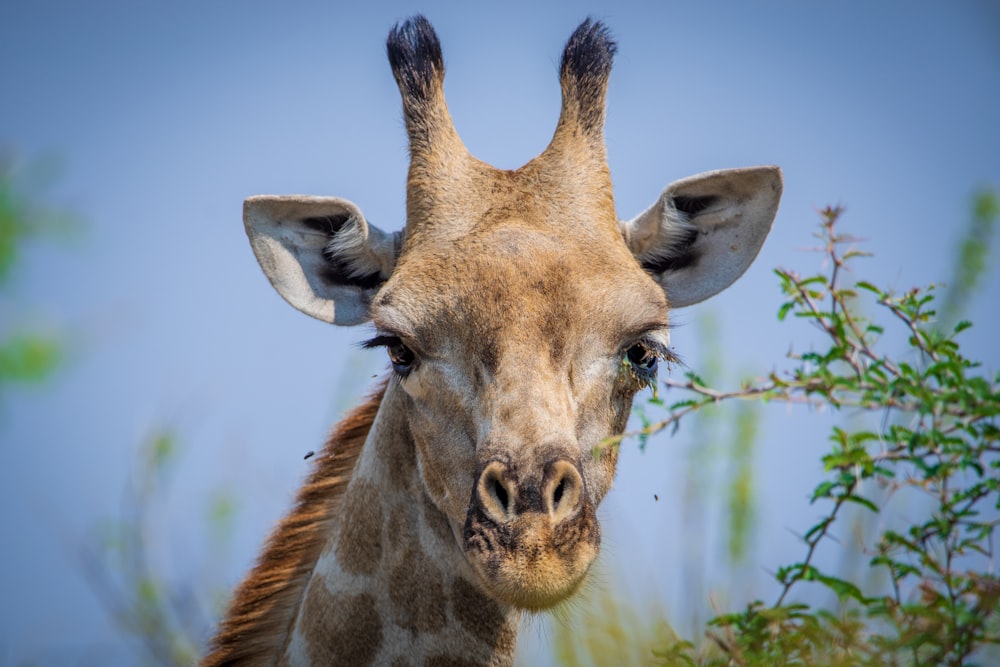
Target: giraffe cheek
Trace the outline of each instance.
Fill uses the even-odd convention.
[[[426,493],[433,503],[447,518],[450,523],[460,526],[465,519],[468,503],[468,491],[472,482],[475,464],[469,448],[463,448],[443,438],[427,438],[414,435],[417,454],[417,467]]]
[[[593,503],[597,505],[601,502],[613,484],[619,452],[619,446],[614,444],[595,447],[593,452],[585,453],[583,468],[583,473],[592,496]]]

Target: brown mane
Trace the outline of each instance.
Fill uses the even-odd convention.
[[[364,402],[350,413],[337,425],[317,459],[315,468],[297,494],[294,507],[280,522],[268,539],[262,554],[254,568],[239,586],[201,664],[205,667],[236,665],[247,667],[274,663],[276,648],[282,646],[292,624],[310,574],[320,555],[333,524],[339,504],[380,405],[386,386],[384,381]]]

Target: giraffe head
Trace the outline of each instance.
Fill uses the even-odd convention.
[[[388,234],[369,224],[354,203],[330,197],[262,196],[246,200],[243,218],[257,258],[274,287],[291,305],[319,319],[346,326],[372,320],[376,334],[366,345],[386,348],[396,380],[390,387],[405,405],[405,437],[412,441],[422,491],[447,518],[451,536],[484,592],[507,604],[532,611],[553,606],[578,588],[599,550],[600,529],[595,510],[612,483],[617,449],[598,447],[607,437],[624,431],[634,393],[656,381],[657,365],[671,359],[668,309],[701,301],[733,283],[756,256],[776,213],[783,182],[776,166],[707,173],[670,184],[649,209],[630,221],[618,220],[604,147],[605,92],[616,46],[602,24],[586,21],[574,32],[564,50],[560,71],[563,104],[554,137],[544,152],[514,172],[496,169],[470,156],[454,128],[443,95],[444,68],[438,38],[424,17],[415,17],[390,32],[388,56],[401,93],[411,155],[407,189],[407,220],[403,231]]]

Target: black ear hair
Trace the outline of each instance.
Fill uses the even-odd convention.
[[[719,201],[720,197],[711,195],[703,196],[687,196],[677,195],[672,198],[674,206],[678,211],[685,213],[689,217],[697,215]]]
[[[641,260],[641,267],[648,272],[657,275],[670,271],[675,271],[692,266],[697,263],[701,255],[695,250],[694,245],[698,237],[698,230],[692,227],[685,232],[683,238],[679,239],[675,246],[667,249],[662,253]]]
[[[322,255],[325,262],[319,273],[321,279],[329,286],[353,286],[366,290],[374,289],[387,280],[379,271],[359,272],[346,260],[332,251],[331,246],[327,245],[322,251]],[[354,220],[347,212],[342,214],[305,218],[300,221],[305,228],[324,234],[331,239],[344,229],[346,225]]]
[[[661,274],[668,271],[674,271],[693,266],[700,260],[700,254],[694,247],[700,232],[693,226],[685,230],[683,237],[678,239],[674,245],[656,256],[644,258],[641,263],[644,269],[654,274]],[[671,198],[672,204],[675,209],[689,219],[706,210],[721,199],[714,195],[699,196],[692,196],[676,195]]]

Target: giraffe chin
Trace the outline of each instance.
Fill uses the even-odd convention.
[[[517,608],[534,612],[548,609],[566,600],[580,588],[599,552],[600,530],[596,520],[580,517],[570,526],[565,525],[553,527],[547,514],[536,514],[516,518],[511,525],[494,525],[466,526],[465,555],[478,576],[481,586],[496,599]]]

